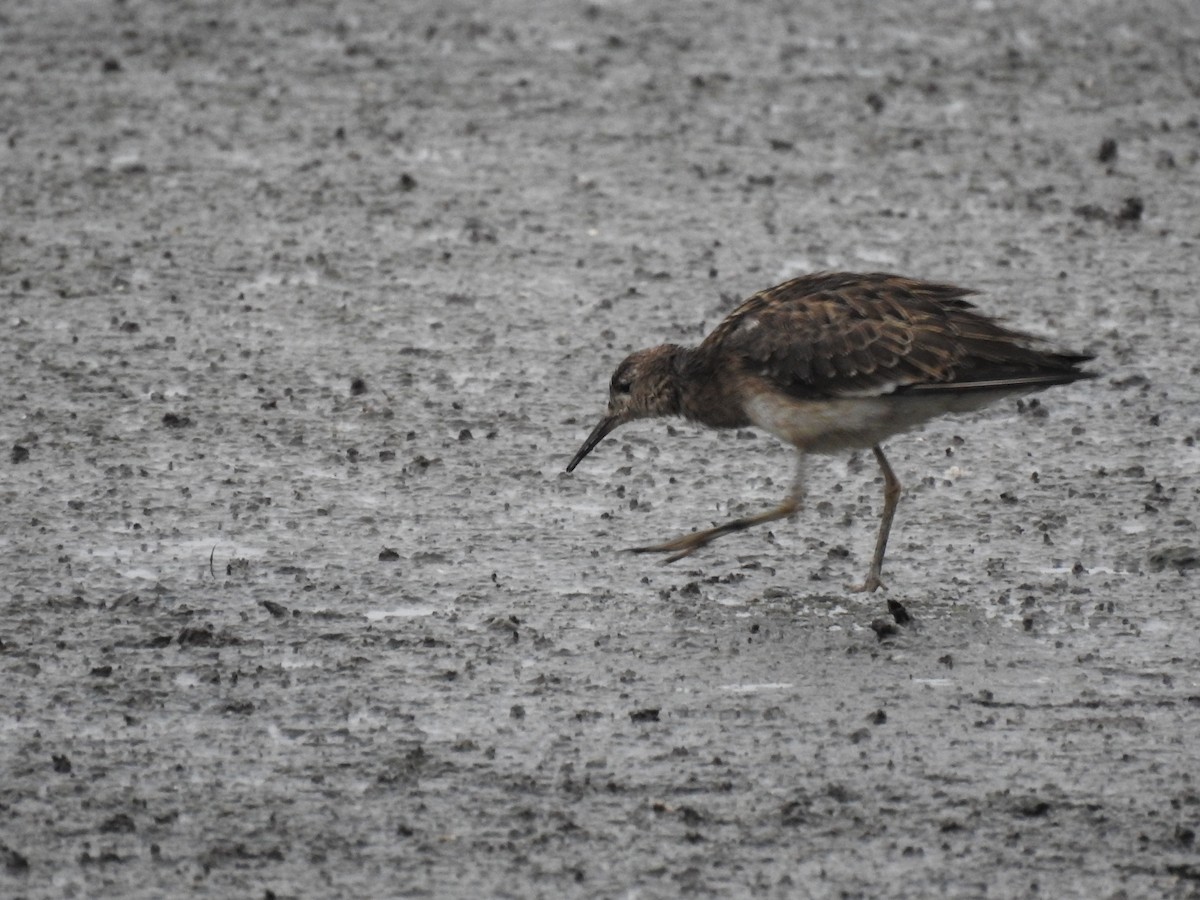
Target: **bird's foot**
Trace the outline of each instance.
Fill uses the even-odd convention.
[[[661,562],[666,565],[688,556],[710,543],[714,536],[707,532],[696,532],[657,545],[629,548],[626,552],[641,554],[648,553],[667,553],[672,554]]]
[[[856,593],[871,593],[879,589],[887,589],[885,584],[880,579],[879,573],[875,572],[869,572],[865,582],[859,585],[850,585],[846,587],[848,591]]]

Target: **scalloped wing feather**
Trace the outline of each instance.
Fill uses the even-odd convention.
[[[748,297],[700,344],[699,352],[719,352],[722,356],[736,358],[744,372],[763,377],[787,393],[801,398],[891,393],[908,387],[965,386],[969,383],[1068,373],[1082,358],[1048,352],[1037,338],[1008,328],[978,311],[964,298],[974,293],[964,288],[885,274],[825,273],[800,277]]]

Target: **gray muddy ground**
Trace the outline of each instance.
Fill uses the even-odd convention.
[[[1200,12],[1192,2],[900,4],[616,3],[179,3],[13,0],[0,6],[0,670],[0,894],[7,897],[877,897],[1192,897],[1200,894],[1200,652],[1195,569],[1200,563],[1196,263],[1200,234]],[[729,538],[672,567],[617,552],[775,504],[792,476],[791,452],[767,436],[644,422],[613,435],[571,476],[562,470],[602,408],[611,367],[632,347],[698,339],[743,295],[803,271],[885,269],[977,286],[987,309],[1096,356],[1103,377],[895,439],[888,451],[906,487],[884,576],[918,623],[881,642],[871,624],[887,615],[884,597],[846,593],[868,564],[882,489],[870,454],[824,458],[812,466],[809,509],[793,522]]]

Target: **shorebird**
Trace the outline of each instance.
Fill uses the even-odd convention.
[[[720,537],[794,515],[803,503],[805,455],[870,448],[882,472],[884,503],[872,560],[864,583],[850,589],[869,592],[879,589],[886,547],[901,488],[880,443],[942,414],[971,411],[1000,399],[1096,376],[1079,368],[1093,356],[1051,350],[1042,339],[1001,325],[965,300],[974,290],[889,274],[820,273],[799,277],[748,297],[695,348],[668,344],[634,352],[618,365],[612,377],[607,411],[566,468],[569,473],[617,426],[640,419],[673,415],[716,428],[760,427],[797,449],[797,472],[787,497],[773,509],[651,546],[631,548],[634,553],[668,553],[667,563],[686,557]]]

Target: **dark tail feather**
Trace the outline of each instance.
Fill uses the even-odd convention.
[[[916,384],[905,387],[903,392],[938,393],[952,394],[979,391],[1010,391],[1017,392],[1042,388],[1096,378],[1099,373],[1081,370],[1077,367],[1093,359],[1091,355],[1055,354],[1043,358],[1043,367],[1036,369],[996,366],[980,367],[959,373],[955,380],[948,382]]]

